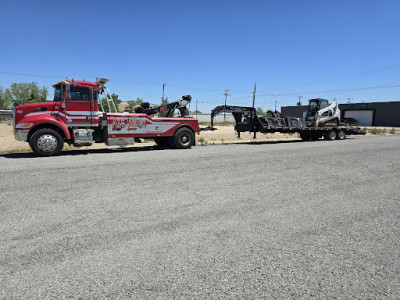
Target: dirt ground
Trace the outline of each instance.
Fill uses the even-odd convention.
[[[258,133],[256,139],[253,139],[253,134],[247,133],[242,133],[240,139],[238,139],[232,124],[228,126],[216,126],[217,130],[215,131],[204,131],[197,135],[196,133],[196,145],[202,145],[236,143],[260,142],[267,141],[281,141],[300,140],[299,135],[297,134],[284,134],[280,133],[268,134],[262,134]],[[31,150],[27,142],[16,141],[13,134],[13,127],[11,123],[0,123],[0,153],[4,154],[9,153],[30,152]],[[86,147],[76,148],[72,146],[65,145],[63,150],[86,149],[92,149],[111,148],[103,143],[99,143],[92,146]],[[134,145],[139,147],[143,146],[151,146],[156,144],[150,140],[143,140],[143,142]],[[393,128],[380,128],[389,131]],[[371,136],[371,133],[367,133],[367,136]],[[118,148],[117,146],[113,146],[113,148]],[[388,132],[386,135],[390,135]]]

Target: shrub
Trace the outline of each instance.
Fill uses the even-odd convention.
[[[387,133],[386,129],[382,129],[375,128],[371,129],[368,132],[375,135],[385,135]]]

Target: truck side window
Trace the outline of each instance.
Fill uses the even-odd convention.
[[[71,87],[70,90],[71,101],[89,101],[89,89],[80,87]]]
[[[98,91],[94,91],[93,89],[93,98],[92,96],[93,101],[97,101],[98,99]]]

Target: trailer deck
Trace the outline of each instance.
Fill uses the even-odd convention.
[[[211,126],[205,130],[215,130],[214,125],[214,118],[216,114],[223,113],[232,113],[236,123],[235,126],[235,130],[240,138],[240,132],[253,132],[256,139],[256,132],[267,133],[273,133],[277,132],[284,133],[299,133],[301,138],[304,140],[316,140],[323,136],[327,139],[331,140],[336,139],[344,139],[346,135],[364,135],[365,133],[360,128],[348,125],[343,123],[330,126],[316,127],[318,126],[307,126],[303,119],[287,116],[283,116],[277,112],[271,112],[270,115],[262,116],[257,116],[255,108],[251,107],[235,106],[218,106],[211,111]]]

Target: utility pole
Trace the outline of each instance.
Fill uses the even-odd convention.
[[[346,103],[351,103],[351,98],[347,98],[348,102]]]
[[[302,105],[301,100],[303,96],[298,96],[298,100],[299,98],[297,105],[300,106]]]
[[[255,105],[255,101],[256,87],[256,83],[254,84],[253,97],[253,106],[252,106],[254,109]]]
[[[162,100],[162,104],[164,104],[164,95],[165,85],[167,84],[163,83],[163,89]]]
[[[225,99],[225,107],[227,103],[227,96],[231,95],[227,92],[229,91],[231,91],[227,89],[224,91]],[[226,120],[226,115],[224,111],[224,123]]]
[[[275,113],[277,110],[277,100],[275,100]]]

